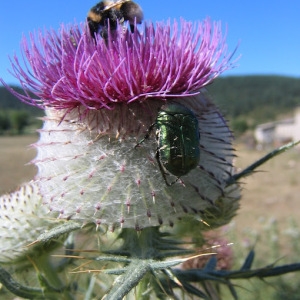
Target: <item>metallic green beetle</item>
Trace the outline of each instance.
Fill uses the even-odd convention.
[[[200,152],[199,145],[200,137],[198,121],[194,113],[186,107],[178,103],[173,102],[163,105],[158,113],[155,123],[150,126],[146,135],[136,146],[136,147],[149,137],[150,134],[154,127],[156,127],[156,137],[158,145],[156,152],[156,157],[160,170],[167,185],[170,186],[176,182],[181,176],[185,175],[193,169],[197,167],[200,157]],[[174,182],[170,183],[167,180],[166,176],[167,171],[178,177]]]

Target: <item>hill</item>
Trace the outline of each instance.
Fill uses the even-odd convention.
[[[300,105],[300,78],[285,77],[277,76],[236,76],[232,77],[220,77],[214,81],[214,83],[207,88],[213,99],[219,106],[229,119],[246,118],[256,124],[273,120],[283,113],[290,112],[296,107]]]
[[[27,111],[27,112],[36,116],[39,116],[43,114],[42,110],[30,105],[28,105],[22,102],[12,94],[4,87],[0,85],[0,109],[1,111],[6,110],[22,110]],[[19,87],[15,86],[11,87],[17,92],[21,94],[24,94],[23,89]]]
[[[37,128],[40,128],[42,124],[41,120],[39,120],[36,118],[44,114],[42,110],[37,108],[33,106],[27,105],[23,103],[13,95],[4,87],[0,87],[0,135],[11,135],[29,133],[35,132]],[[13,87],[17,92],[22,93],[22,89],[18,87]]]

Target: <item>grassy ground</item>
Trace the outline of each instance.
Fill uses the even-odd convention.
[[[233,243],[235,269],[240,268],[249,251],[254,247],[256,253],[254,265],[257,269],[272,264],[280,265],[299,262],[300,244],[300,167],[300,148],[289,150],[261,166],[256,173],[243,180],[241,207],[236,217],[227,227],[226,238]],[[269,279],[264,282],[258,279],[248,281],[244,280],[233,281],[242,288],[237,289],[240,299],[246,300],[267,299],[277,300],[281,299],[290,300],[300,299],[300,273],[295,273]],[[244,168],[268,152],[249,150],[238,144],[236,166],[240,168]],[[227,294],[224,299],[233,299],[231,295]]]
[[[257,172],[244,180],[241,203],[241,207],[236,218],[233,222],[237,236],[249,239],[253,241],[257,240],[262,246],[266,244],[266,240],[262,238],[264,232],[277,228],[277,235],[280,234],[283,238],[280,239],[280,245],[289,250],[290,246],[284,237],[289,238],[294,222],[300,227],[300,176],[300,150],[299,149],[292,149],[274,158],[259,168]],[[238,157],[236,163],[237,166],[243,168],[264,155],[267,152],[260,152],[246,149],[238,145],[237,150]]]
[[[36,134],[31,136],[4,137],[0,137],[0,194],[1,194],[13,191],[22,183],[28,181],[33,178],[36,173],[36,169],[35,166],[28,164],[35,156],[36,154],[35,150],[28,146],[33,143],[39,138]]]
[[[243,196],[241,204],[240,217],[244,220],[246,224],[250,224],[253,229],[257,224],[248,222],[254,219],[258,221],[270,217],[275,218],[280,222],[284,224],[293,213],[297,213],[300,206],[299,200],[300,194],[300,149],[293,149],[274,158],[259,168],[258,172],[249,177],[244,180],[243,191]],[[236,165],[242,169],[265,154],[267,152],[260,152],[246,149],[240,146],[237,151],[238,156]]]

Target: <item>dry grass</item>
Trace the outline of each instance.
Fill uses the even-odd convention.
[[[28,146],[33,143],[39,138],[36,134],[31,136],[4,137],[0,137],[0,194],[2,194],[13,191],[22,183],[31,180],[35,176],[36,172],[36,168],[32,165],[27,164],[35,157],[36,153],[34,149]]]
[[[241,208],[235,222],[242,228],[249,227],[254,228],[258,228],[263,221],[271,218],[276,220],[282,225],[286,226],[290,217],[294,217],[295,219],[299,219],[300,199],[300,150],[299,149],[292,149],[274,158],[260,167],[256,173],[243,180],[244,184],[242,193]],[[241,146],[237,146],[237,151],[238,157],[236,163],[236,167],[243,168],[263,156],[268,152],[263,152],[248,150]]]

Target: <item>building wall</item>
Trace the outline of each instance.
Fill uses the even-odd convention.
[[[255,134],[255,138],[257,142],[257,143],[262,144],[269,144],[273,142],[274,138],[274,128],[276,127],[265,128],[257,127],[254,134]]]
[[[296,141],[300,140],[300,109],[299,107],[296,111],[295,116],[295,128],[293,137],[294,141]]]
[[[279,125],[275,127],[274,138],[275,141],[278,142],[284,142],[291,141],[294,139],[295,131],[295,124],[293,123],[291,124],[279,124]]]
[[[300,140],[300,107],[295,112],[294,118],[293,119],[278,121],[280,122],[274,122],[258,125],[254,133],[256,141],[260,144],[282,143],[290,141],[296,141]]]

